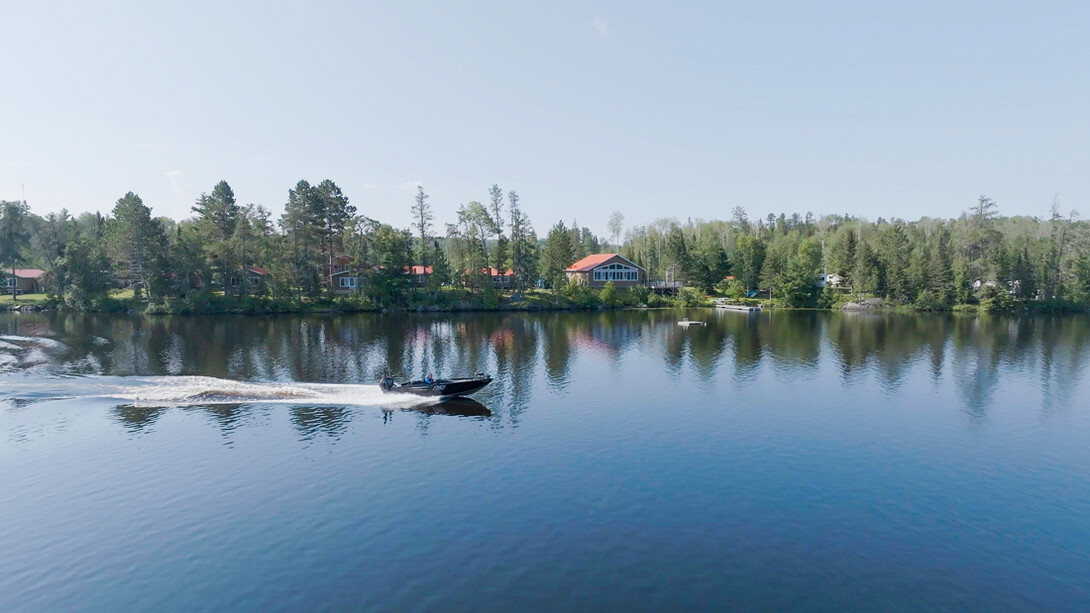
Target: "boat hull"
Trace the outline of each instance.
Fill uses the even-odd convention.
[[[389,383],[385,381],[379,385],[385,393],[410,394],[419,396],[441,398],[452,398],[465,396],[476,392],[488,385],[492,380],[490,376],[456,379],[441,379],[429,383],[424,381],[412,381],[400,383]]]

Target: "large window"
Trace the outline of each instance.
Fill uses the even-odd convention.
[[[11,277],[4,277],[0,279],[0,287],[5,287],[9,288],[15,285],[15,279]]]
[[[634,282],[639,280],[639,271],[635,268],[621,264],[615,263],[593,269],[593,280],[598,282],[615,281],[625,281]]]
[[[353,288],[357,287],[357,277],[340,277],[340,288]]]

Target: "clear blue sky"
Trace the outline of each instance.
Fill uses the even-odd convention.
[[[35,212],[108,210],[125,191],[136,190],[157,213],[184,218],[197,195],[226,178],[241,202],[260,203],[279,213],[295,181],[334,179],[364,214],[408,226],[413,185],[422,181],[441,222],[451,220],[459,203],[484,199],[492,182],[517,191],[538,230],[573,218],[603,235],[610,210],[622,210],[629,226],[662,217],[727,218],[733,206],[746,206],[752,219],[773,212],[844,212],[871,217],[955,216],[985,192],[1008,214],[1045,215],[1056,193],[1064,210],[1090,207],[1090,3],[1084,2],[615,2],[376,3],[290,2],[62,2],[2,0],[0,46],[0,199],[18,199],[21,183]]]

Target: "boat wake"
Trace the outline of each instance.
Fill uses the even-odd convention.
[[[72,398],[99,398],[116,400],[142,407],[165,407],[222,404],[287,404],[317,406],[366,406],[408,408],[427,404],[435,400],[408,395],[384,394],[377,385],[304,383],[296,382],[247,382],[201,376],[85,376],[15,384],[4,394],[11,399],[24,399],[30,401],[58,400]]]

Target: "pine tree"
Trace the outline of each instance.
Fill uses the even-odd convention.
[[[333,285],[332,271],[334,258],[343,250],[342,238],[350,222],[356,214],[356,208],[349,204],[349,200],[332,180],[326,179],[314,188],[315,212],[320,225],[320,238],[322,250],[324,257],[324,280],[331,289]]]
[[[322,264],[320,231],[323,211],[315,190],[307,181],[301,179],[289,193],[289,198],[280,222],[285,234],[287,246],[289,250],[292,270],[292,283],[299,293],[316,294],[320,285]]]
[[[11,287],[13,301],[17,299],[17,284],[14,283],[16,265],[23,261],[23,250],[29,245],[30,235],[26,227],[26,218],[29,213],[29,209],[25,202],[9,201],[2,201],[0,205],[0,252],[10,265],[11,273],[13,280]]]
[[[528,218],[522,210],[519,204],[520,198],[516,191],[509,191],[508,197],[510,220],[510,266],[514,274],[514,282],[517,289],[522,290],[529,286],[535,276],[536,268],[535,254],[537,242]]]
[[[562,287],[566,280],[565,269],[576,261],[570,232],[561,221],[552,227],[545,241],[541,264],[542,268],[542,276],[555,288]]]
[[[140,197],[132,192],[128,193],[118,200],[112,212],[112,217],[106,225],[106,239],[114,260],[125,276],[134,282],[134,288],[137,298],[142,290],[146,291],[149,298],[153,297],[162,285],[163,257],[166,247],[166,241],[162,226],[152,218],[150,208],[144,205]]]
[[[233,190],[226,181],[222,180],[213,187],[211,194],[203,193],[191,210],[198,214],[197,229],[204,254],[208,261],[211,271],[219,276],[224,288],[228,289],[227,280],[233,270],[237,268],[232,260],[229,242],[235,231],[240,208],[237,204]]]
[[[433,221],[434,217],[431,207],[426,201],[430,196],[425,193],[422,186],[418,186],[418,192],[415,198],[414,204],[411,210],[413,218],[413,224],[419,237],[419,257],[420,265],[427,266],[428,262],[427,245],[427,237]]]

